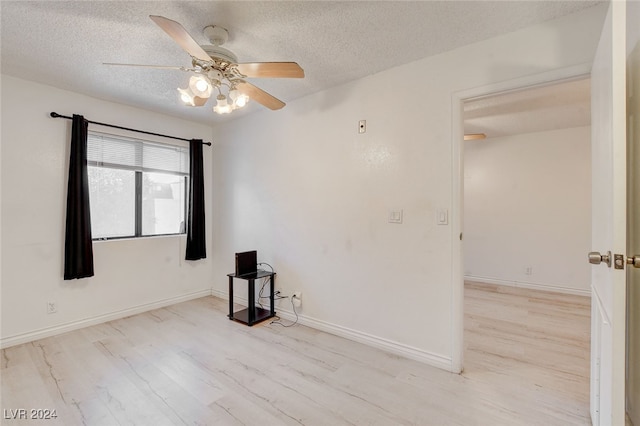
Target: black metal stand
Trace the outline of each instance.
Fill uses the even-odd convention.
[[[237,276],[234,274],[228,274],[229,280],[229,319],[243,323],[249,326],[275,316],[274,294],[275,278],[276,273],[260,270],[256,271],[258,272]],[[236,278],[248,281],[248,308],[234,312],[233,291],[233,284],[234,278]],[[269,295],[270,301],[270,309],[268,310],[255,306],[255,279],[269,277],[270,287],[270,291]]]

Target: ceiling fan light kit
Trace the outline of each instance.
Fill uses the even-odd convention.
[[[242,107],[246,105],[248,101],[248,95],[238,96],[237,84],[243,82],[244,75],[239,74],[232,66],[233,64],[224,62],[222,59],[212,57],[210,61],[203,61],[196,58],[191,59],[193,68],[189,70],[197,74],[190,77],[188,87],[177,89],[180,94],[180,98],[186,105],[193,106],[202,106],[211,96],[217,89],[216,104],[213,108],[213,111],[219,114],[225,114]],[[204,103],[194,100],[197,98],[205,99]],[[235,93],[232,100],[231,93]]]
[[[238,63],[236,55],[228,49],[221,47],[228,39],[228,30],[219,26],[208,26],[202,31],[212,45],[200,46],[188,33],[180,23],[161,16],[149,15],[151,19],[192,57],[192,68],[148,65],[122,64],[107,63],[110,65],[142,66],[160,69],[174,69],[194,73],[190,78],[186,88],[178,88],[179,97],[185,105],[196,107],[205,105],[208,99],[217,92],[215,105],[212,110],[219,114],[226,114],[245,106],[251,98],[269,109],[276,110],[284,107],[285,103],[259,88],[247,82],[245,78],[304,78],[304,71],[296,62],[274,62]]]
[[[247,103],[249,99],[247,95],[239,95],[236,86],[241,79],[236,79],[225,76],[217,69],[207,69],[194,64],[194,72],[201,73],[190,77],[188,87],[184,89],[180,88],[177,89],[180,94],[180,98],[186,105],[193,106],[202,106],[211,96],[214,89],[218,91],[216,98],[217,104],[213,107],[213,111],[219,114],[224,114],[229,113],[236,109],[244,107]],[[223,92],[223,88],[227,90],[227,96]],[[195,100],[201,98],[204,102]]]

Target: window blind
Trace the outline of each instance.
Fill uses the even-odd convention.
[[[104,167],[113,167],[138,171],[149,172],[157,171],[188,175],[189,171],[189,148],[175,145],[171,145],[112,135],[96,132],[89,132],[87,144],[87,160],[89,165]]]

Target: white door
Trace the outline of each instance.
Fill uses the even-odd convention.
[[[628,153],[628,185],[627,189],[628,229],[627,239],[628,255],[640,255],[640,186],[640,29],[637,24],[640,20],[640,2],[628,2],[627,7],[627,109],[628,121],[627,125]],[[634,425],[640,426],[640,269],[627,268],[627,412]]]
[[[622,1],[611,1],[592,69],[592,249],[602,254],[605,261],[592,267],[592,286],[591,417],[594,425],[625,425],[625,408],[626,270],[615,268],[614,254],[626,255],[626,170],[627,164],[626,157],[626,4]]]

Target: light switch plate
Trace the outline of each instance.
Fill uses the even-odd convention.
[[[444,208],[442,208],[437,210],[437,224],[440,225],[448,225],[448,209]]]
[[[391,223],[401,224],[403,220],[403,212],[402,210],[399,210],[395,211],[390,211],[389,213],[389,217],[388,222]]]

